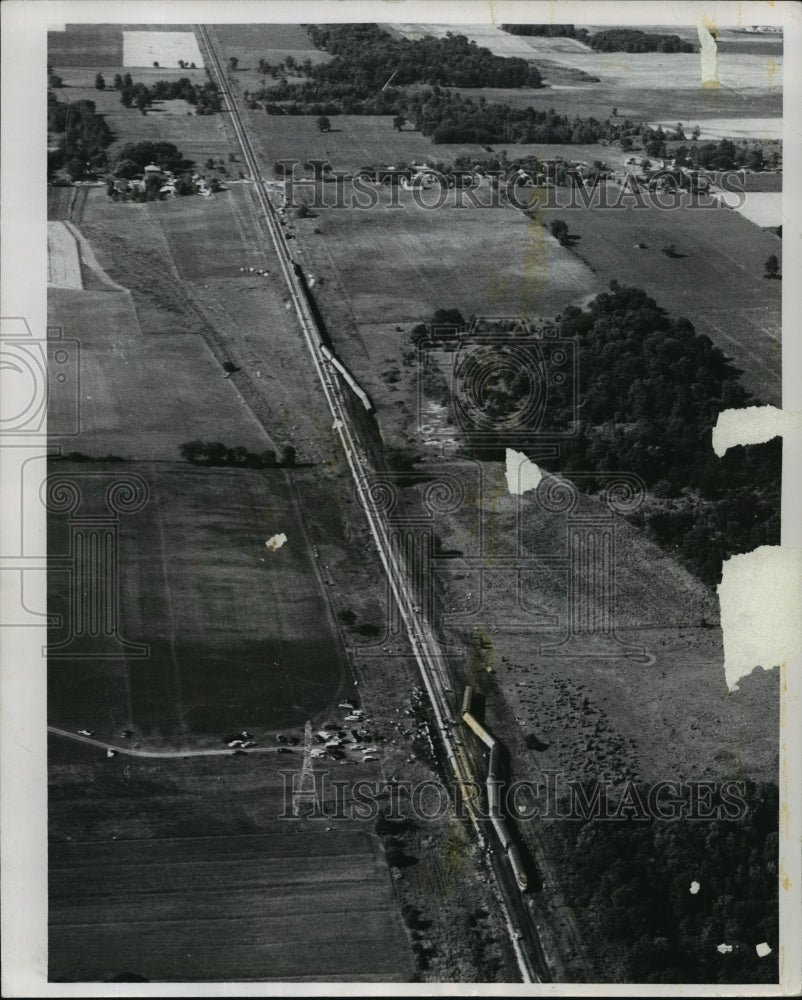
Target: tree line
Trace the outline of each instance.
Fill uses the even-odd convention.
[[[502,24],[502,30],[513,35],[541,37],[567,37],[575,39],[597,51],[642,53],[649,52],[671,53],[680,52],[688,53],[695,51],[692,43],[683,40],[676,34],[653,33],[631,28],[615,28],[607,29],[591,34],[587,29],[579,28],[569,24],[562,25]]]

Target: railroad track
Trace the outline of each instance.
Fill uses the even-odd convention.
[[[371,499],[369,489],[369,467],[364,451],[353,430],[342,387],[322,352],[319,332],[294,266],[296,262],[285,237],[276,211],[267,195],[259,162],[236,105],[225,73],[205,27],[197,24],[194,28],[209,67],[216,76],[251,178],[267,230],[311,359],[329,409],[380,559],[388,579],[429,699],[447,758],[456,780],[468,790],[476,786],[470,759],[463,749],[461,723],[450,695],[452,684],[447,661],[429,624],[420,614],[420,597],[413,592],[406,568],[391,542],[387,526]],[[498,867],[493,863],[499,899],[522,979],[528,983],[542,981],[536,966],[543,968],[542,960],[536,963],[522,946],[517,923],[532,937],[532,925],[517,889],[510,891],[509,881],[499,876]],[[482,821],[471,814],[481,844],[487,846]],[[539,941],[535,940],[533,951],[541,955]]]

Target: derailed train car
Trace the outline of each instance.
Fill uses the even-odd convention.
[[[500,789],[503,784],[501,762],[503,750],[502,745],[485,726],[480,723],[471,712],[473,697],[472,687],[466,687],[463,698],[461,716],[463,722],[471,729],[490,751],[486,784],[490,820],[496,833],[503,851],[506,855],[519,888],[523,891],[527,890],[529,883],[528,877],[522,854],[512,835],[501,801]]]

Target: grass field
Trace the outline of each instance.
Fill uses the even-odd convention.
[[[134,471],[146,480],[152,497],[142,511],[123,519],[121,530],[121,632],[127,640],[151,645],[147,660],[52,661],[49,681],[50,723],[70,730],[88,727],[114,740],[120,728],[132,728],[145,742],[183,745],[199,741],[218,743],[222,733],[247,727],[256,732],[295,724],[325,712],[345,680],[344,666],[316,574],[290,483],[282,471],[211,470],[170,463],[83,467],[61,462],[54,470],[76,477],[88,491],[104,489],[108,481],[97,473]],[[51,528],[51,551],[56,555],[66,544],[63,521],[54,515]],[[53,613],[64,611],[64,579],[54,573],[51,602]],[[287,543],[271,554],[264,542],[280,531],[287,535]]]
[[[236,149],[225,129],[221,115],[196,115],[188,103],[181,100],[156,101],[144,116],[135,107],[127,108],[121,104],[119,92],[112,87],[113,73],[126,71],[120,64],[110,68],[96,60],[89,64],[77,66],[55,66],[54,70],[62,76],[66,87],[55,91],[60,102],[86,100],[95,102],[97,112],[103,116],[116,138],[107,152],[113,164],[123,144],[144,141],[174,143],[188,160],[192,160],[201,172],[207,158],[227,160],[228,154]],[[158,80],[175,79],[185,76],[195,83],[202,84],[207,80],[203,71],[159,69],[149,67],[130,70],[134,82],[148,85]],[[94,84],[96,72],[101,72],[107,85],[105,90],[97,90]],[[228,166],[237,177],[236,163]]]
[[[282,777],[261,757],[257,766],[246,758],[108,761],[62,740],[51,740],[49,954],[51,980],[108,980],[120,975],[136,975],[152,981],[213,981],[354,979],[407,980],[411,971],[411,955],[384,855],[370,825],[360,821],[279,820],[284,809]],[[367,778],[367,767],[350,768]]]
[[[260,453],[272,445],[231,382],[223,379],[223,370],[200,337],[166,333],[156,338],[144,335],[128,292],[71,290],[52,287],[48,296],[50,322],[63,328],[65,336],[79,340],[81,352],[81,434],[65,443],[69,450],[81,450],[95,457],[112,453],[133,459],[176,460],[180,444],[190,439],[222,439]],[[50,413],[50,436],[58,441],[59,412]]]
[[[438,307],[457,307],[464,313],[517,314],[522,312],[552,314],[568,302],[581,299],[600,289],[597,279],[538,224],[512,208],[456,208],[451,200],[438,210],[428,211],[413,202],[410,193],[399,191],[400,209],[389,209],[390,193],[384,188],[379,189],[380,204],[370,211],[351,209],[321,209],[314,224],[322,231],[322,237],[310,236],[307,246],[315,259],[327,253],[358,324],[427,320]]]
[[[687,209],[667,212],[654,208],[622,210],[554,208],[543,211],[546,222],[563,217],[576,237],[575,252],[590,265],[603,285],[614,279],[643,289],[672,314],[689,317],[699,333],[706,333],[744,372],[743,383],[760,401],[781,405],[781,283],[763,279],[764,261],[772,254],[781,255],[781,240],[751,223],[729,209]],[[661,253],[661,247],[674,244],[679,256],[673,260]],[[635,250],[637,242],[644,242],[646,250]]]

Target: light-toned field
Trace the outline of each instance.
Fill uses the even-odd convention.
[[[83,288],[79,253],[75,238],[63,221],[57,221],[48,222],[47,240],[48,250],[48,286],[69,289],[79,290]]]
[[[776,227],[782,225],[784,220],[783,211],[783,196],[781,192],[748,192],[742,204],[737,210],[739,214],[761,228]]]
[[[682,122],[686,135],[690,135],[695,127],[700,127],[699,140],[718,140],[725,138],[773,141],[782,140],[783,122],[782,117],[770,118],[734,118],[721,119],[706,119],[686,121]],[[651,123],[653,128],[659,125],[667,129],[675,129],[677,122],[665,120]]]
[[[321,231],[321,237],[310,236],[307,246],[314,259],[326,254],[358,324],[427,320],[437,308],[458,308],[467,316],[475,312],[496,315],[557,312],[567,303],[585,298],[602,288],[589,269],[555,241],[539,223],[508,207],[455,208],[453,189],[444,207],[429,211],[414,202],[409,192],[399,191],[399,209],[388,208],[391,195],[385,187],[378,188],[380,203],[372,210],[321,208],[314,223]]]
[[[79,340],[81,352],[81,434],[68,440],[68,450],[81,450],[97,458],[110,453],[133,459],[176,460],[180,444],[192,439],[221,440],[260,453],[272,445],[230,380],[223,379],[223,370],[199,336],[166,333],[156,337],[145,334],[140,327],[130,293],[110,291],[80,291],[56,287],[49,292],[49,323],[62,327],[66,336]],[[50,413],[50,436],[58,441],[59,412]]]
[[[195,34],[191,29],[179,32],[165,31],[123,31],[123,66],[128,67],[153,66],[157,61],[160,66],[168,66],[180,69],[179,60],[189,63],[195,63],[196,67],[202,68],[204,64]]]
[[[743,383],[760,401],[781,405],[781,284],[763,279],[764,261],[772,254],[781,255],[781,240],[756,226],[737,213],[725,208],[701,208],[666,211],[658,209],[544,209],[546,222],[562,217],[578,240],[573,249],[590,266],[604,285],[614,280],[643,289],[672,314],[689,318],[699,333],[707,334],[743,372]],[[660,249],[673,243],[679,256],[671,260]],[[634,249],[642,241],[647,249]]]

